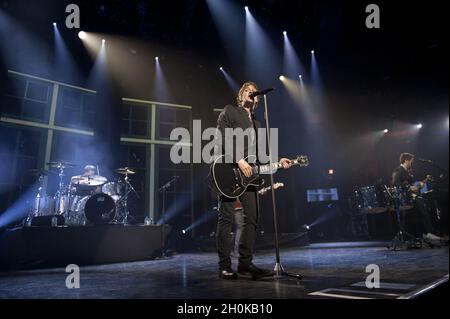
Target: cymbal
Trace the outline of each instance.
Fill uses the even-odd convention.
[[[128,175],[132,175],[137,173],[133,170],[127,167],[125,167],[123,168],[116,169],[116,172],[119,174]]]
[[[96,175],[88,176],[80,175],[78,176],[73,176],[71,179],[71,184],[81,185],[86,186],[100,186],[106,183],[107,182],[106,178],[102,176]]]
[[[57,168],[76,167],[76,165],[72,163],[68,162],[50,162],[46,164],[50,167]]]

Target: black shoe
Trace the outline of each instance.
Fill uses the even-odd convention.
[[[232,280],[237,279],[238,277],[237,273],[236,273],[231,269],[224,269],[219,271],[219,277],[223,279]]]
[[[269,269],[260,268],[254,265],[255,264],[251,264],[247,266],[242,265],[238,265],[238,273],[240,274],[247,275],[251,275],[254,279],[257,278],[265,277],[274,275],[273,271]]]

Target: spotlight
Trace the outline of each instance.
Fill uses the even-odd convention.
[[[284,81],[285,80],[285,76],[281,75],[279,78],[280,81]]]
[[[329,169],[328,171],[328,175],[333,175],[334,174],[334,170],[333,169]]]
[[[182,230],[182,234],[186,234],[187,231],[184,229]]]
[[[286,36],[287,36],[287,31],[283,31],[283,35]]]
[[[159,57],[155,57],[155,60],[158,61],[159,61]]]
[[[390,131],[388,129],[384,129],[384,133],[388,133]]]
[[[218,68],[222,71],[223,71],[223,67]]]
[[[306,225],[304,225],[301,227],[303,231],[307,231],[310,230],[310,226],[309,226],[305,224]]]
[[[53,22],[53,26],[56,27],[57,26],[56,22]]]
[[[423,127],[423,124],[420,123],[415,126],[420,129],[421,128]]]
[[[249,10],[248,6],[245,6],[244,8],[247,12]]]
[[[311,50],[311,54],[314,54],[316,52],[313,50]]]
[[[83,40],[87,38],[87,34],[83,31],[80,31],[78,34],[79,38]]]
[[[302,79],[302,75],[299,75],[299,79]]]
[[[102,45],[104,45],[106,41],[105,39],[102,39]]]

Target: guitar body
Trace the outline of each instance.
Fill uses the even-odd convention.
[[[229,160],[230,158],[223,156],[218,157],[211,166],[211,174],[213,178],[213,182],[215,187],[220,194],[226,197],[233,199],[237,198],[243,194],[249,186],[261,187],[264,182],[261,177],[262,174],[269,174],[282,166],[278,163],[274,163],[262,165],[255,164],[256,160],[256,156],[252,155],[245,158],[247,162],[252,168],[253,175],[248,178],[242,173],[237,164]],[[301,155],[291,161],[291,165],[298,165],[304,167],[310,165],[307,156]]]
[[[222,195],[229,198],[237,198],[243,194],[249,186],[254,186],[258,187],[263,185],[263,181],[258,174],[254,174],[249,178],[246,177],[235,163],[226,163],[224,154],[215,160],[211,167],[211,171],[214,181],[215,186]],[[250,156],[245,159],[253,169],[257,166],[251,163],[255,157]]]

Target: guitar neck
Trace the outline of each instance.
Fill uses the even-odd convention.
[[[282,166],[281,164],[277,162],[277,163],[268,164],[262,165],[260,165],[256,167],[257,171],[257,173],[262,174],[263,174],[275,171],[277,169],[282,168]]]

